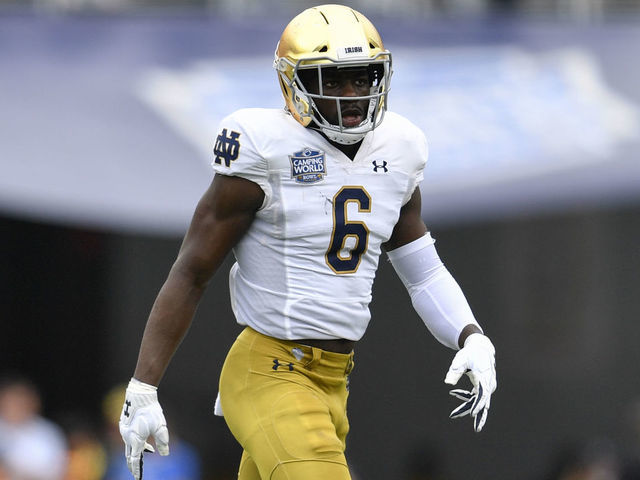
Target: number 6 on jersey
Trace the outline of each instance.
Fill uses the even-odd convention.
[[[355,273],[358,268],[362,255],[366,252],[368,245],[369,230],[364,222],[358,221],[349,221],[347,217],[347,207],[350,202],[357,203],[359,212],[371,212],[371,198],[365,189],[360,186],[345,186],[339,190],[333,198],[333,227],[330,244],[325,256],[327,265],[337,274]],[[355,243],[350,246],[346,245],[348,238],[354,239]],[[347,249],[348,256],[344,255]]]

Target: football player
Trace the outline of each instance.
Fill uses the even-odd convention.
[[[141,344],[137,365],[128,387],[120,421],[128,465],[136,479],[142,478],[142,454],[152,436],[161,455],[169,454],[168,433],[156,390],[171,358],[187,330],[209,279],[232,249],[236,260],[230,272],[231,303],[237,322],[245,327],[230,350],[221,373],[217,408],[243,449],[238,478],[242,480],[319,479],[350,479],[344,452],[349,425],[346,414],[347,378],[353,366],[353,346],[362,337],[369,321],[372,284],[381,253],[384,249],[410,295],[414,307],[432,334],[443,344],[457,351],[444,382],[455,385],[464,373],[471,379],[472,389],[451,391],[462,403],[450,416],[471,416],[475,431],[482,430],[496,385],[494,347],[476,321],[461,290],[438,257],[433,240],[421,217],[420,183],[427,158],[427,144],[423,133],[409,120],[386,110],[392,70],[391,56],[373,25],[361,13],[341,5],[324,5],[303,11],[286,26],[276,49],[274,65],[285,102],[285,109],[242,109],[223,119],[214,147],[213,182],[200,201],[178,255],[150,313]]]

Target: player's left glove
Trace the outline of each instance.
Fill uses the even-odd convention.
[[[153,448],[147,441],[148,437],[153,436],[160,455],[169,455],[169,436],[165,418],[157,398],[157,388],[132,378],[126,390],[125,401],[120,418],[119,429],[125,445],[125,453],[127,465],[135,480],[142,480],[143,470],[143,451],[154,452]]]
[[[450,391],[451,395],[464,402],[450,413],[450,418],[458,418],[470,414],[474,421],[474,430],[479,433],[485,424],[490,404],[491,396],[497,386],[495,363],[495,349],[488,337],[479,333],[473,333],[465,341],[464,346],[455,356],[445,378],[445,383],[455,385],[464,373],[468,376],[473,386],[471,391],[456,389]]]

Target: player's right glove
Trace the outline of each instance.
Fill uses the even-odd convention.
[[[135,480],[142,480],[143,470],[143,451],[154,452],[153,447],[146,441],[151,435],[154,439],[160,455],[169,455],[169,436],[165,418],[157,398],[157,387],[144,383],[132,378],[126,390],[125,399],[119,423],[119,430],[125,444],[125,453],[127,465]]]
[[[474,430],[479,433],[485,424],[490,404],[491,396],[497,386],[495,363],[495,349],[488,337],[479,333],[473,333],[465,340],[464,347],[455,355],[445,379],[445,383],[455,385],[464,373],[468,376],[473,386],[471,391],[456,389],[450,391],[451,395],[464,402],[450,413],[450,418],[457,418],[469,415],[474,419]]]

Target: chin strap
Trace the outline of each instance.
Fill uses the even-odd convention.
[[[312,128],[323,133],[328,139],[334,142],[344,145],[352,145],[357,143],[361,141],[365,136],[367,132],[338,132],[332,129],[327,128],[323,127],[317,127],[315,126],[310,128]]]

